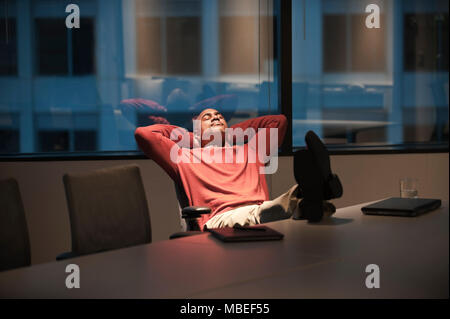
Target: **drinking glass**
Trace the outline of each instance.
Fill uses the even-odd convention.
[[[418,192],[417,188],[418,184],[418,180],[415,178],[406,177],[408,178],[402,178],[400,181],[400,196],[403,198],[418,198]]]

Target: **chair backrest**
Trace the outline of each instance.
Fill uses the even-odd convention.
[[[31,265],[30,245],[27,225],[23,206],[18,184],[15,179],[10,178],[5,180],[0,181],[0,271],[6,270],[19,267],[27,266]]]
[[[65,174],[63,178],[68,206],[71,226],[72,252],[79,254],[85,254],[137,245],[151,242],[151,225],[145,193],[138,165],[127,165],[96,170],[88,173]]]

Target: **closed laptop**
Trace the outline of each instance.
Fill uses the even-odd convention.
[[[412,217],[420,215],[429,212],[438,208],[441,206],[441,200],[437,199],[413,198],[403,198],[393,197],[362,207],[361,209],[364,214],[371,215],[384,215],[399,216]]]

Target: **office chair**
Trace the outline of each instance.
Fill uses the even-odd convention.
[[[31,265],[31,259],[29,237],[24,210],[18,184],[15,179],[12,178],[0,181],[0,271]]]
[[[180,227],[181,231],[173,234],[169,237],[172,239],[202,234],[204,232],[200,230],[197,218],[204,214],[209,214],[211,211],[211,209],[207,207],[197,206],[189,206],[189,202],[182,186],[176,183],[174,183],[179,208],[180,216]]]
[[[138,165],[127,165],[96,170],[88,173],[65,174],[63,178],[70,219],[72,246],[72,251],[58,255],[56,259],[60,260],[88,254],[143,244],[151,243],[151,226],[146,197]]]

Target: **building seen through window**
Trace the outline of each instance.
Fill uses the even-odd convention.
[[[0,52],[0,128],[2,143],[0,154],[21,153],[120,151],[137,150],[133,133],[137,126],[159,123],[167,123],[191,128],[193,116],[206,107],[220,108],[230,123],[268,113],[278,113],[273,34],[274,4],[272,0],[245,0],[241,1],[219,0],[129,0],[115,1],[81,0],[76,3],[81,10],[80,29],[70,29],[65,26],[67,0],[10,0],[1,8],[0,16],[8,21],[8,29],[4,30],[2,22]]]
[[[369,14],[364,11],[369,2],[348,0],[334,1],[330,0],[310,1],[294,0],[292,13],[293,77],[293,146],[304,146],[303,136],[307,130],[313,129],[329,144],[341,145],[378,146],[401,145],[413,143],[448,143],[449,80],[448,75],[448,1],[434,0],[430,1],[414,0],[395,1],[391,0],[370,1],[380,8],[379,17],[380,28],[367,28],[365,21]]]

